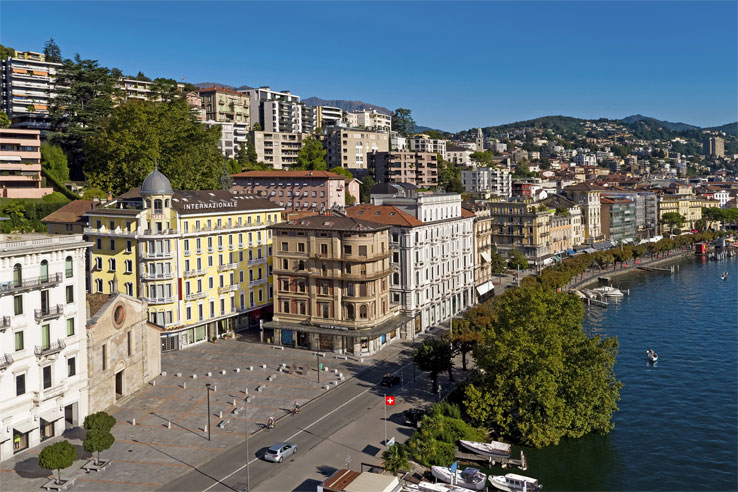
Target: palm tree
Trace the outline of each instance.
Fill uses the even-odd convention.
[[[387,470],[395,474],[401,471],[409,471],[411,467],[406,450],[402,445],[395,443],[382,453],[383,462],[382,466]]]

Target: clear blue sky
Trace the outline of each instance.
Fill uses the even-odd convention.
[[[140,70],[150,77],[164,76],[193,82],[216,81],[232,85],[268,85],[275,89],[288,89],[303,97],[361,100],[391,108],[410,107],[418,124],[454,131],[554,114],[617,118],[636,113],[703,126],[717,125],[738,120],[738,67],[737,2],[730,1],[522,2],[269,2],[46,2],[1,0],[0,7],[0,43],[21,50],[41,51],[45,40],[54,37],[66,58],[79,54],[134,75]]]

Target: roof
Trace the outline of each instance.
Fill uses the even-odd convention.
[[[404,227],[415,227],[424,225],[424,223],[413,216],[393,206],[383,205],[356,205],[346,208],[346,214],[350,216],[383,224]]]
[[[171,184],[168,178],[155,167],[155,168],[144,180],[140,189],[141,195],[166,194],[172,194],[173,192]]]
[[[473,218],[477,216],[472,212],[462,207],[461,210],[461,217],[464,218]]]
[[[73,223],[86,224],[85,212],[93,209],[93,200],[76,200],[71,202],[70,202],[45,217],[40,221],[43,223]]]
[[[248,97],[246,94],[235,91],[234,90],[219,86],[210,86],[212,87],[203,88],[199,89],[198,93],[209,92],[221,92],[228,93],[244,97]]]
[[[565,188],[566,191],[601,191],[606,188],[604,188],[598,185],[591,183],[584,182],[572,185]]]
[[[389,228],[388,225],[367,220],[363,220],[348,216],[338,212],[327,212],[321,215],[315,215],[287,221],[272,226],[273,229],[291,229],[322,230],[326,229],[344,231],[378,232]]]
[[[91,294],[87,294],[87,303],[89,306],[89,318],[94,318],[97,313],[111,298],[114,294],[93,293]]]
[[[339,469],[330,476],[327,480],[323,482],[323,489],[341,491],[357,477],[362,473],[345,469]]]
[[[557,194],[549,194],[549,196],[542,201],[547,205],[553,206],[558,208],[562,207],[567,208],[571,208],[579,205],[575,202],[569,199]]]
[[[310,178],[333,179],[346,179],[344,176],[334,172],[318,170],[308,171],[290,171],[268,170],[266,171],[248,171],[235,174],[232,175],[233,178]]]

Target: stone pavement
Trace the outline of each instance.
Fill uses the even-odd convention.
[[[395,357],[408,346],[404,343],[387,344],[380,352],[362,361],[337,359],[330,353],[318,358],[326,370],[320,372],[319,384],[316,357],[312,351],[285,348],[280,350],[268,345],[246,342],[243,338],[200,344],[181,351],[162,354],[162,373],[154,382],[108,411],[118,419],[112,431],[117,440],[114,446],[101,454],[101,458],[114,460],[105,472],[86,473],[80,468],[91,456],[82,449],[84,433],[81,429],[71,429],[62,437],[50,439],[46,444],[65,438],[78,448],[80,459],[62,473],[62,479],[76,478],[75,490],[97,491],[104,489],[141,491],[154,489],[173,480],[244,440],[247,432],[252,433],[263,427],[271,415],[277,419],[288,415],[296,401],[303,405],[341,383],[338,373],[349,379],[379,360]],[[38,467],[38,454],[44,446],[39,446],[0,463],[0,488],[3,492],[39,489],[53,473]],[[208,412],[206,383],[214,384],[215,390],[210,392],[211,441],[206,430]]]

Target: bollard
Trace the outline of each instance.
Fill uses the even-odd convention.
[[[168,421],[167,424],[167,428],[170,429],[171,429],[171,421]]]
[[[267,365],[266,367],[266,364],[262,364],[261,367],[262,369],[266,369]]]
[[[151,381],[152,386],[155,386],[156,385],[156,381],[154,380]]]
[[[236,404],[236,402],[235,397],[232,401],[232,405],[235,406]]]
[[[251,371],[253,371],[253,366],[249,366],[248,370]]]
[[[225,370],[221,370],[221,375],[225,375],[226,373],[226,371]]]
[[[162,376],[166,376],[167,374],[167,372],[166,371],[162,371],[161,374]]]
[[[206,375],[208,377],[212,377],[212,372],[207,372]]]
[[[192,379],[197,379],[197,374],[192,374]]]
[[[222,418],[222,411],[223,410],[219,411],[219,418]]]
[[[177,374],[176,372],[176,377],[181,377],[182,374],[179,372]]]
[[[212,390],[213,392],[217,391],[217,386],[215,385],[213,385],[213,389]]]
[[[248,395],[248,389],[247,387],[244,391],[244,394],[247,395]]]
[[[186,389],[186,382],[182,384],[182,388],[185,389]]]
[[[208,427],[209,426],[205,425],[203,430],[204,432],[208,432]]]
[[[240,368],[236,368],[235,371],[236,373],[240,373]]]
[[[131,424],[133,426],[137,425],[136,424],[136,418],[133,418]]]

